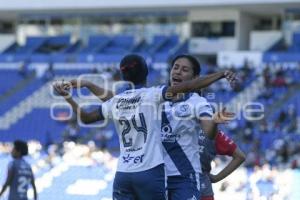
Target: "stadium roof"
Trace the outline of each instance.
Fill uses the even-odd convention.
[[[300,8],[300,0],[183,0],[143,0],[77,0],[4,0],[0,0],[0,18],[12,18],[22,14],[31,13],[29,14],[42,13],[53,13],[72,12],[76,13],[85,12],[102,12],[100,13],[110,12],[117,13],[115,12],[134,11],[142,12],[157,11],[164,11],[169,10],[174,11],[186,11],[190,9],[212,8],[229,8],[236,9],[257,14],[280,14],[287,9],[292,8]]]

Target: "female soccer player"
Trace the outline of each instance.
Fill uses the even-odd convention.
[[[113,187],[113,199],[124,200],[130,199],[149,200],[156,200],[165,199],[165,187],[164,160],[162,150],[162,145],[160,135],[160,126],[157,114],[160,103],[166,100],[170,100],[180,93],[194,92],[222,78],[227,77],[233,78],[234,74],[229,71],[216,73],[203,78],[195,78],[175,85],[159,87],[145,88],[148,71],[146,63],[144,59],[137,55],[128,55],[123,58],[120,64],[121,73],[123,80],[132,82],[136,88],[127,90],[120,94],[112,97],[111,99],[103,103],[98,110],[88,113],[80,109],[75,101],[70,97],[68,89],[64,84],[55,84],[54,87],[57,92],[64,97],[84,123],[88,123],[111,118],[114,122],[119,136],[120,146],[120,155],[116,174]],[[99,89],[100,93],[103,89]]]
[[[25,157],[28,153],[28,147],[26,142],[18,140],[14,141],[14,146],[12,152],[13,161],[10,162],[8,166],[7,178],[5,184],[4,184],[0,193],[0,196],[4,193],[8,186],[9,188],[10,186],[8,200],[28,200],[27,193],[29,185],[31,185],[33,189],[34,195],[34,200],[37,200],[37,194],[34,177],[32,170],[30,166],[23,158],[24,155]]]
[[[215,183],[221,181],[229,175],[235,170],[244,162],[245,158],[244,154],[230,138],[221,131],[219,131],[215,139],[213,140],[208,139],[205,135],[202,134],[199,139],[200,147],[200,159],[201,163],[202,171],[200,178],[201,182],[201,200],[214,200],[214,195],[212,187],[212,183]],[[213,175],[210,173],[211,169],[211,164],[212,160],[217,156],[215,155],[224,155],[231,156],[232,160],[216,175]]]

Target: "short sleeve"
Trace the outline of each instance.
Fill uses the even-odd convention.
[[[7,167],[8,171],[13,171],[14,169],[14,161],[11,161],[8,165],[8,169]]]
[[[155,101],[157,102],[161,102],[169,100],[168,99],[167,92],[168,86],[162,85],[163,86],[156,87],[152,87],[147,89],[147,90],[149,97],[147,98],[150,98]]]
[[[198,96],[194,98],[192,102],[195,106],[195,109],[196,117],[200,118],[205,117],[210,117],[210,119],[213,115],[213,111],[212,107],[207,101],[205,98]]]
[[[220,130],[216,137],[215,142],[216,151],[218,155],[225,155],[232,156],[237,147],[237,146],[232,139],[231,139],[221,131]]]
[[[101,119],[107,119],[112,118],[112,114],[113,104],[114,97],[109,100],[102,103],[99,107],[99,114]]]

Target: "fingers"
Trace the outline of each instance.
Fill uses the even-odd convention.
[[[227,108],[225,107],[222,108],[222,113],[225,113]]]
[[[225,77],[228,82],[230,83],[231,87],[234,87],[237,79],[236,77],[236,73],[233,72],[229,70],[226,70],[224,74]]]
[[[225,78],[230,82],[232,82],[236,80],[236,74],[232,72],[225,76]]]
[[[66,82],[65,84],[63,80],[61,83],[57,82],[56,81],[53,85],[54,90],[60,95],[63,96],[69,96],[70,94],[69,95],[69,90],[67,86],[66,87]]]
[[[236,114],[232,112],[228,112],[227,113],[226,108],[225,106],[223,109],[222,107],[222,112],[219,112],[215,113],[214,120],[217,123],[221,124],[225,123],[225,124],[234,119],[235,115]]]
[[[62,84],[62,86],[65,90],[69,90],[73,87],[71,82],[66,82]]]

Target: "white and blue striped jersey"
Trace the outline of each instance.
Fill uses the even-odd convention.
[[[200,173],[201,169],[198,140],[201,129],[200,121],[200,117],[208,116],[210,117],[214,114],[211,106],[206,99],[195,93],[186,96],[183,101],[175,102],[165,102],[163,108],[162,114],[161,133],[162,141],[164,148],[164,158],[167,176],[186,175],[192,173]]]
[[[106,119],[112,119],[114,123],[119,136],[120,150],[120,158],[119,156],[117,171],[122,172],[136,172],[148,170],[164,162],[163,157],[161,140],[160,135],[160,114],[158,111],[166,91],[166,87],[153,87],[149,88],[144,88],[128,90],[117,95],[102,104],[100,110],[100,114]]]

